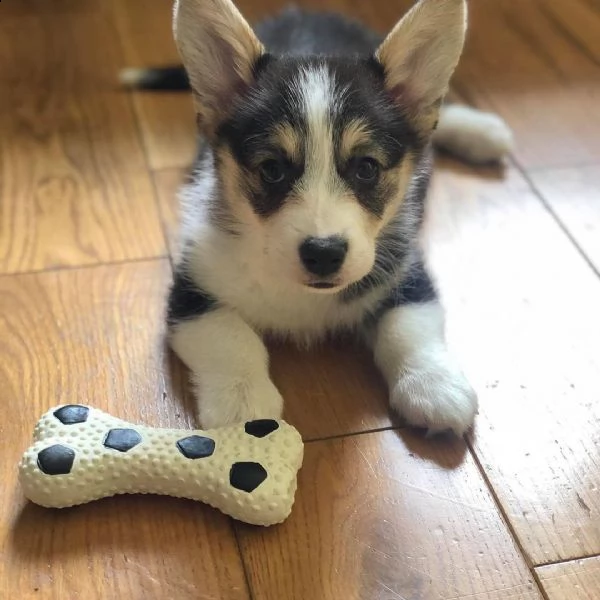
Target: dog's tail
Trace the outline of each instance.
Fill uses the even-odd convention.
[[[120,71],[119,76],[119,80],[124,87],[131,89],[161,91],[184,91],[190,89],[188,77],[183,66],[177,65],[153,68],[127,68]]]

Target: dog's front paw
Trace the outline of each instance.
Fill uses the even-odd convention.
[[[261,418],[281,419],[283,407],[283,399],[276,387],[269,378],[254,378],[250,377],[217,379],[216,381],[204,382],[193,376],[195,390],[198,401],[198,416],[201,426],[206,429],[211,429]]]
[[[472,426],[477,410],[477,396],[467,380],[458,367],[441,361],[430,365],[421,365],[407,368],[391,388],[391,405],[411,426],[427,428],[430,434],[451,430],[461,437]]]

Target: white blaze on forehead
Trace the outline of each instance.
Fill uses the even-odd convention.
[[[333,109],[333,101],[335,85],[326,66],[318,66],[304,69],[301,72],[298,85],[300,96],[301,107],[307,119],[309,130],[320,129],[324,127],[330,128],[330,115]]]
[[[375,232],[370,215],[363,208],[349,186],[339,174],[337,170],[334,128],[335,119],[339,117],[346,90],[336,82],[334,74],[327,65],[322,64],[304,68],[293,81],[293,108],[306,125],[296,130],[298,144],[304,152],[304,173],[296,183],[290,198],[266,223],[270,236],[266,256],[276,264],[281,273],[288,272],[292,266],[295,281],[306,284],[308,275],[300,257],[299,248],[306,238],[315,237],[343,236],[348,244],[348,251],[338,275],[340,285],[347,285],[362,278],[372,269],[375,255]]]
[[[305,171],[298,187],[303,196],[303,202],[310,204],[310,208],[316,225],[322,231],[316,231],[314,235],[326,235],[332,233],[330,230],[334,225],[327,222],[332,204],[344,194],[344,186],[336,170],[335,151],[333,136],[333,120],[341,99],[339,90],[326,65],[308,67],[302,71],[297,82],[299,108],[305,119],[307,127],[305,145]]]

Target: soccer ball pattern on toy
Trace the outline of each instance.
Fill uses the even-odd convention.
[[[153,493],[184,497],[205,502],[240,520],[255,524],[269,525],[283,521],[290,513],[296,489],[296,474],[302,463],[303,449],[302,440],[295,429],[283,421],[263,419],[210,431],[193,431],[151,428],[125,422],[96,409],[81,405],[65,405],[49,411],[39,420],[34,433],[35,443],[24,453],[20,466],[20,479],[26,496],[32,501],[45,506],[58,508],[80,504],[111,495],[126,493]]]

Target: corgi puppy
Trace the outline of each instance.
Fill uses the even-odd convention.
[[[201,139],[199,155],[191,180],[182,191],[181,246],[168,303],[168,323],[171,346],[191,371],[201,425],[208,428],[259,418],[280,418],[284,401],[269,376],[269,360],[262,336],[282,336],[304,344],[345,331],[364,339],[389,386],[390,405],[410,424],[434,432],[450,430],[461,436],[472,424],[477,410],[476,394],[447,350],[444,339],[444,313],[418,241],[430,177],[432,144],[438,145],[473,163],[500,160],[511,148],[511,132],[498,117],[464,107],[441,105],[465,42],[466,0],[419,0],[384,39],[356,23],[336,15],[288,10],[252,29],[230,0],[177,0],[174,11],[174,34],[184,68],[125,72],[125,81],[138,87],[191,88]]]

